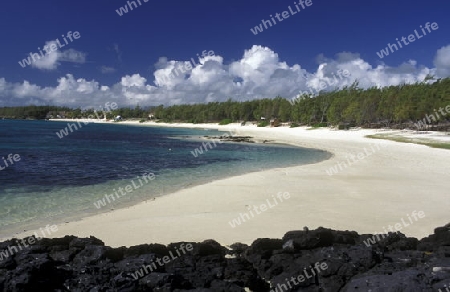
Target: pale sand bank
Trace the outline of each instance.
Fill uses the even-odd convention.
[[[424,211],[426,216],[407,227],[403,227],[402,232],[408,235],[421,238],[431,233],[434,228],[450,222],[450,151],[412,144],[406,144],[383,140],[363,138],[366,135],[380,133],[376,130],[336,131],[327,129],[307,130],[303,128],[260,128],[252,127],[180,124],[156,124],[160,126],[178,126],[202,128],[217,128],[243,135],[306,147],[322,149],[335,153],[331,159],[316,164],[269,170],[220,180],[187,189],[130,207],[86,218],[80,221],[60,225],[55,237],[70,235],[98,237],[110,246],[128,246],[146,243],[167,243],[179,241],[201,241],[212,238],[226,245],[236,242],[251,243],[254,239],[262,237],[281,238],[286,231],[302,229],[305,225],[311,229],[321,226],[342,230],[354,230],[360,233],[382,232],[383,228],[399,223],[414,211]],[[233,229],[228,222],[249,210],[246,206],[263,204],[279,192],[290,192],[291,198],[257,215]],[[331,176],[327,175],[326,170],[349,160],[349,154],[365,153],[364,147],[372,155],[357,160],[354,164]]]

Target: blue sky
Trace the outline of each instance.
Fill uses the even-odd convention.
[[[247,0],[243,1],[172,1],[140,0],[141,4],[121,16],[115,10],[128,5],[125,0],[74,1],[46,0],[22,0],[2,2],[0,11],[0,106],[36,104],[50,104],[89,107],[95,107],[105,102],[116,102],[121,106],[192,103],[225,100],[230,97],[236,100],[281,96],[288,98],[312,88],[318,90],[322,81],[326,81],[340,70],[346,70],[351,74],[326,90],[351,84],[356,78],[362,87],[395,85],[405,82],[421,81],[428,73],[442,78],[450,76],[450,3],[442,0],[421,1],[353,0],[345,1],[323,0],[311,0],[311,5],[255,35],[249,30],[274,15],[295,7],[294,1]],[[81,37],[45,57],[24,67],[18,63],[59,37],[61,43],[69,31],[78,31]],[[382,58],[376,54],[398,38],[413,34],[416,29],[423,37]],[[419,29],[427,23],[437,22],[439,28],[425,35]],[[204,51],[213,51],[214,56],[205,57],[200,64],[196,56]],[[186,64],[192,57],[198,62],[192,71]],[[180,66],[187,72],[173,71]]]

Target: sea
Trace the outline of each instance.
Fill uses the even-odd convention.
[[[316,163],[332,157],[330,153],[316,149],[309,149],[277,144],[235,143],[221,143],[195,157],[192,153],[205,142],[203,136],[219,136],[228,132],[214,130],[159,127],[155,126],[89,123],[61,138],[56,134],[67,126],[67,122],[19,120],[0,120],[0,238],[7,238],[18,232],[33,230],[43,226],[77,220],[84,217],[125,207],[172,193],[182,189],[224,178],[268,169]],[[110,201],[106,206],[99,208],[94,204],[116,190],[127,187],[133,179],[138,186],[124,196]],[[139,184],[137,178],[153,173],[153,180],[143,181]]]

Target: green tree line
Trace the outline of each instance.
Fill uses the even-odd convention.
[[[103,112],[100,110],[96,109],[97,113],[96,115],[93,108],[89,109],[74,108],[54,106],[39,106],[31,105],[29,106],[5,107],[0,107],[0,118],[13,119],[37,119],[62,118],[70,119],[83,118],[87,118],[90,116],[96,118],[98,117],[103,118],[106,113],[106,119],[111,119],[118,115],[128,118],[135,118],[137,119],[148,118],[149,110],[148,108],[142,108],[138,106],[134,108],[120,108],[116,110]]]
[[[291,122],[310,126],[319,124],[333,126],[341,124],[369,127],[388,127],[416,122],[423,119],[441,108],[450,108],[450,78],[438,80],[431,84],[425,81],[420,83],[378,88],[374,87],[366,89],[359,88],[357,83],[339,90],[328,92],[322,92],[316,97],[304,95],[292,101],[281,97],[240,102],[229,100],[225,102],[213,102],[205,104],[183,105],[176,105],[167,107],[159,106],[154,109],[155,117],[167,122],[180,121],[197,123],[208,122],[217,122],[227,118],[235,122],[242,121],[258,120],[262,117],[269,118],[277,118],[282,122]],[[450,112],[444,116],[440,114],[435,122],[432,118],[430,124],[450,122]]]
[[[301,125],[323,125],[334,126],[343,124],[352,126],[373,127],[395,127],[414,123],[425,118],[441,108],[450,108],[450,78],[438,80],[432,83],[424,82],[379,88],[375,87],[364,89],[359,88],[357,83],[339,90],[328,92],[322,92],[317,96],[304,95],[294,100],[289,100],[280,96],[269,98],[246,101],[234,101],[230,99],[225,102],[214,102],[199,104],[147,107],[121,108],[106,113],[106,117],[110,119],[119,115],[126,119],[148,119],[149,114],[153,114],[156,119],[166,122],[186,122],[195,123],[218,122],[226,119],[233,122],[254,121],[259,121],[262,116],[267,119],[276,118],[282,122],[289,122]],[[65,118],[86,118],[90,115],[94,116],[94,109],[83,110],[49,106],[26,106],[24,107],[6,107],[0,108],[0,117],[25,119],[29,118],[40,119],[52,117],[59,113],[63,114]],[[439,118],[427,121],[427,124],[450,123],[450,112],[445,115],[439,114]],[[99,116],[103,119],[103,114],[98,112]]]
[[[63,113],[66,112],[68,113],[74,110],[67,107],[47,106],[39,106],[31,105],[29,106],[5,107],[0,107],[0,118],[15,119],[45,119],[49,112],[59,112]]]

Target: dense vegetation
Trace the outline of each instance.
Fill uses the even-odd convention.
[[[238,102],[230,99],[225,102],[212,102],[205,104],[177,105],[166,107],[162,105],[156,107],[142,108],[138,106],[134,108],[121,108],[108,113],[106,118],[112,118],[119,115],[126,119],[130,118],[147,119],[151,112],[156,119],[168,122],[180,121],[193,123],[212,122],[221,122],[225,124],[230,122],[259,121],[263,116],[267,119],[277,118],[282,122],[290,122],[295,125],[309,125],[316,126],[345,124],[349,125],[371,127],[392,127],[400,125],[409,124],[422,120],[428,115],[435,114],[434,110],[450,106],[450,78],[438,80],[431,84],[424,82],[408,85],[393,86],[380,88],[359,89],[357,82],[349,87],[331,92],[323,92],[315,97],[305,95],[294,101],[280,97]],[[27,107],[0,108],[0,117],[17,118],[32,118],[41,119],[47,117],[50,112],[54,118],[57,113],[63,112],[66,118],[76,118],[87,117],[94,114],[93,110],[72,109],[57,107],[47,107],[29,106]],[[435,120],[431,120],[428,124],[444,124],[450,122],[450,112],[445,115],[439,114]]]
[[[290,122],[302,125],[333,125],[346,124],[372,127],[381,126],[388,127],[423,120],[426,115],[434,114],[434,109],[444,108],[450,105],[450,79],[441,79],[431,84],[425,82],[408,85],[393,86],[381,88],[371,88],[364,90],[359,88],[357,83],[349,87],[331,92],[324,92],[316,97],[302,96],[293,105],[286,99],[281,97],[241,102],[234,102],[230,100],[221,103],[215,102],[205,104],[181,105],[166,107],[160,106],[154,109],[155,117],[166,121],[185,121],[197,123],[204,122],[214,122],[229,119],[233,121],[242,121],[259,120],[262,116],[268,119],[275,117],[284,122]],[[440,119],[429,124],[443,123],[450,121],[450,112],[445,116],[439,115]]]
[[[72,119],[73,118],[88,118],[90,115],[97,119],[97,115],[101,118],[103,118],[103,113],[101,109],[95,109],[97,114],[94,113],[94,109],[89,109],[83,110],[79,108],[73,109],[67,107],[47,106],[37,106],[31,105],[33,106],[7,107],[0,107],[0,118],[15,119],[37,119],[60,118]],[[119,115],[128,118],[138,118],[140,119],[148,117],[150,110],[149,108],[145,109],[138,106],[133,109],[129,108],[120,108],[114,111],[106,112],[106,118],[111,119]]]
[[[0,107],[0,118],[19,119],[45,119],[48,113],[52,111],[57,112],[70,112],[74,110],[65,107],[47,106],[37,106],[32,105],[32,106],[7,107]]]

